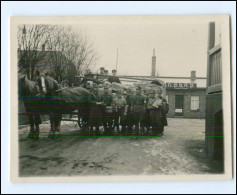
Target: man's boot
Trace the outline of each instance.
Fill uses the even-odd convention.
[[[54,137],[55,129],[55,125],[53,124],[51,124],[51,127],[50,132],[48,136],[49,138],[53,138]]]
[[[39,129],[39,125],[36,125],[35,138],[38,139],[39,137],[39,133],[40,133]]]
[[[99,135],[100,133],[99,127],[100,126],[96,125],[96,135]]]
[[[31,124],[30,127],[30,131],[27,137],[29,138],[33,138],[35,133],[34,125]]]
[[[134,134],[139,135],[139,125],[137,123],[135,126],[135,131],[136,133]]]
[[[126,131],[126,126],[124,125],[122,125],[122,129],[121,134],[124,135],[125,135],[127,130]]]

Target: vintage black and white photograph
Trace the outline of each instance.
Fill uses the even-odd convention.
[[[11,140],[15,145],[11,152],[14,164],[12,174],[21,179],[44,178],[86,178],[83,176],[106,176],[119,177],[134,176],[138,178],[142,176],[150,176],[156,179],[165,176],[180,179],[182,175],[190,180],[203,176],[203,178],[230,179],[232,174],[232,142],[230,84],[230,34],[229,17],[225,15],[206,15],[201,16],[126,16],[70,17],[11,17],[11,99],[15,101],[11,105],[13,121],[11,132],[15,137]]]

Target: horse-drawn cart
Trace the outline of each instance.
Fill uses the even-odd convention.
[[[72,113],[68,114],[64,114],[62,117],[62,121],[64,121],[73,122],[75,125],[76,126],[80,127],[78,128],[83,128],[87,126],[88,123],[82,115],[81,116],[79,112],[78,114],[78,110],[74,110],[76,111],[72,111]]]

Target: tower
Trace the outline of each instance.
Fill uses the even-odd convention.
[[[194,83],[196,79],[196,71],[191,71],[191,76],[190,77],[191,83]]]
[[[155,49],[153,49],[152,63],[151,76],[151,77],[155,77],[156,75],[156,62]]]

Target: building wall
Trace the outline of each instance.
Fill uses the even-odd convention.
[[[206,118],[206,129],[205,131],[206,135],[205,140],[206,138],[206,150],[209,157],[217,159],[222,159],[223,161],[224,154],[223,143],[224,145],[223,132],[223,120],[222,97],[222,93],[216,93],[212,94],[208,94],[207,97],[207,105],[206,109],[207,113]]]
[[[175,95],[184,95],[183,115],[183,116],[180,117],[187,118],[205,118],[206,100],[206,89],[200,89],[196,88],[196,89],[189,90],[191,89],[168,89],[166,90],[166,94],[168,97],[169,108],[169,112],[167,115],[167,117],[178,117],[176,116],[175,115]],[[191,96],[199,96],[199,110],[191,110]]]

